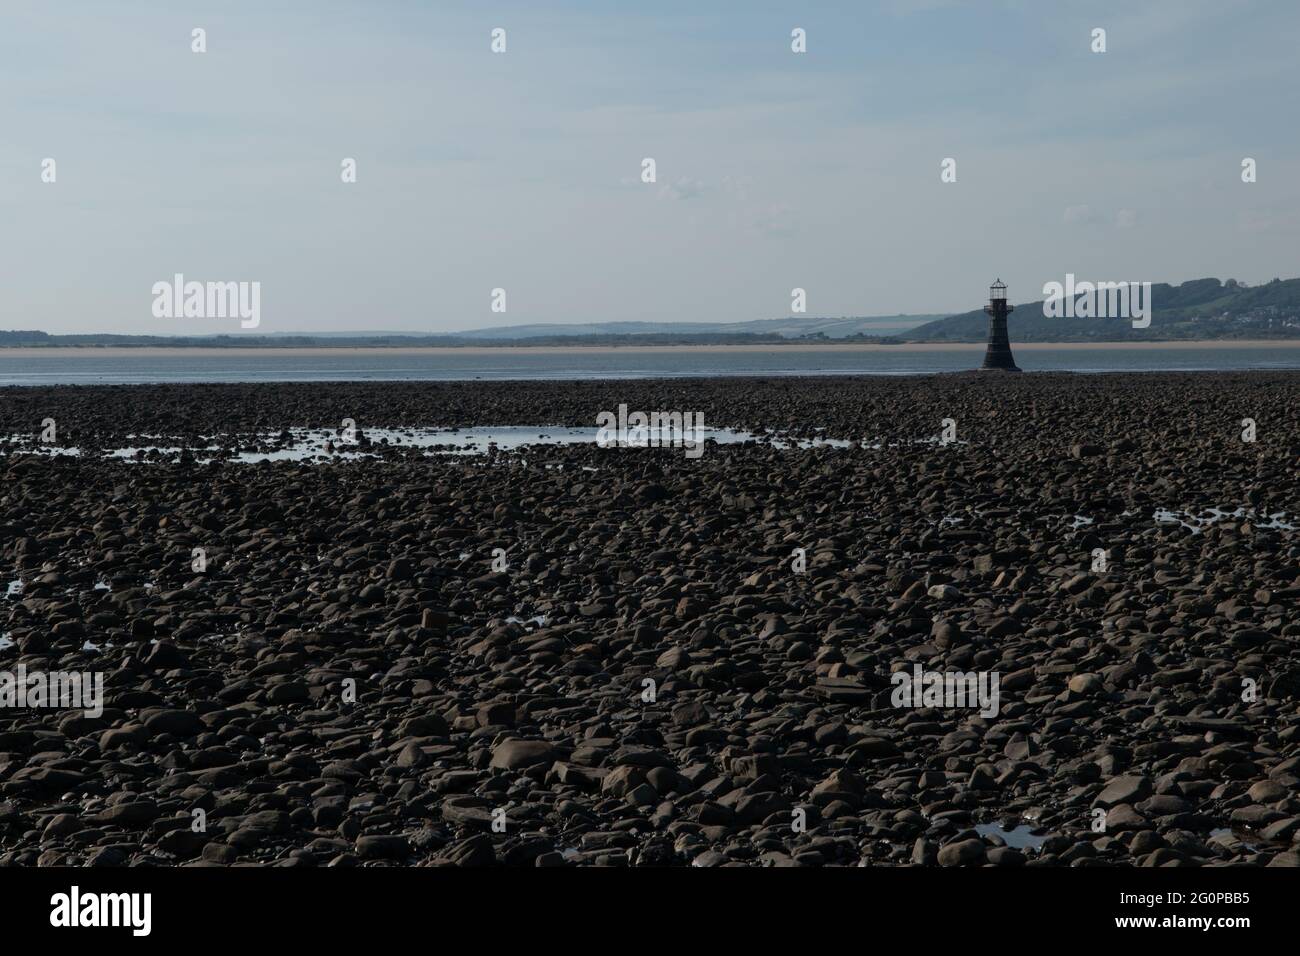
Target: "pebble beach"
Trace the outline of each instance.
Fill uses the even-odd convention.
[[[0,573],[0,671],[102,674],[102,710],[0,706],[0,865],[185,866],[1298,866],[1300,859],[1300,372],[1059,374],[537,382],[394,382],[0,388]],[[456,433],[476,429],[593,430],[599,413],[619,408],[697,412],[720,436],[694,458],[673,447],[602,447],[587,440],[467,447]],[[999,689],[995,708],[898,701],[898,674],[982,674]]]

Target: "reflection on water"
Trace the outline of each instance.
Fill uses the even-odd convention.
[[[815,351],[780,345],[758,350],[715,350],[684,348],[661,351],[579,349],[547,352],[524,352],[504,350],[426,352],[338,349],[305,353],[292,350],[213,349],[199,353],[154,349],[103,354],[99,349],[0,351],[0,385],[109,384],[196,382],[559,380],[705,377],[749,375],[907,375],[975,370],[982,360],[982,349],[918,350],[914,349]],[[1291,369],[1300,367],[1300,348],[1279,347],[1097,349],[1085,344],[1017,351],[1017,363],[1027,371],[1184,371],[1254,369]]]
[[[1154,520],[1160,524],[1179,524],[1197,534],[1206,527],[1228,518],[1249,520],[1256,528],[1283,530],[1295,530],[1296,526],[1286,520],[1286,512],[1276,512],[1266,515],[1258,515],[1251,509],[1240,507],[1230,512],[1215,508],[1206,509],[1198,515],[1185,511],[1173,511],[1165,509],[1157,509],[1154,513]]]
[[[540,445],[597,444],[598,428],[558,426],[491,426],[479,428],[361,429],[351,439],[332,429],[286,429],[228,438],[206,437],[188,450],[200,464],[220,457],[224,448],[252,445],[258,449],[235,451],[230,460],[253,464],[268,461],[350,460],[377,457],[384,447],[419,449],[426,454],[480,456],[496,450],[511,450]],[[703,440],[729,444],[751,441],[770,441],[776,448],[851,447],[851,441],[821,438],[796,440],[755,434],[733,429],[705,427],[702,431]],[[158,443],[160,436],[127,436],[138,443],[104,452],[105,456],[134,462],[175,459],[186,450],[178,446]],[[80,449],[28,443],[28,436],[12,435],[0,440],[0,453],[16,450],[40,454],[81,455]],[[645,428],[644,432],[647,446],[680,447],[683,435],[670,429]],[[694,442],[694,431],[685,437]]]
[[[1048,837],[1035,835],[1030,826],[1020,825],[1010,830],[997,823],[976,824],[974,828],[981,836],[999,837],[1009,847],[1016,849],[1023,849],[1038,850]]]

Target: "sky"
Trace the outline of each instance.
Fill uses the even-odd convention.
[[[1253,284],[1300,273],[1300,134],[1296,122],[1300,6],[1292,0],[1149,0],[1145,2],[861,0],[415,2],[411,0],[60,0],[4,0],[0,12],[0,329],[171,334],[378,330],[441,332],[540,322],[739,321],[790,316],[793,288],[805,289],[809,317],[959,312],[979,307],[998,276],[1015,302],[1033,301],[1053,279],[1176,282],[1213,275]],[[156,316],[154,285],[180,273],[187,281],[260,283],[259,327],[245,330],[237,318]],[[1257,181],[1242,183],[1243,158],[1255,159]],[[356,182],[342,182],[343,159],[356,159]],[[642,159],[655,159],[656,182],[642,182]],[[505,29],[506,52],[491,51],[493,29]],[[206,53],[192,52],[194,28],[206,31]],[[1092,52],[1094,28],[1106,30],[1106,52]],[[790,49],[795,28],[806,31],[806,53]],[[955,159],[956,182],[941,181],[941,163]],[[493,289],[505,289],[505,312],[493,312]]]

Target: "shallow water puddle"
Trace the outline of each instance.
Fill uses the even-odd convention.
[[[513,615],[505,618],[506,624],[515,623],[527,625],[531,624],[540,627],[546,627],[548,623],[548,618],[544,615],[537,615],[526,619]]]
[[[1026,825],[1020,825],[1010,830],[997,823],[975,824],[974,830],[982,836],[995,836],[999,838],[1009,847],[1016,849],[1038,850],[1047,839],[1047,836],[1037,836],[1032,832],[1033,828]]]
[[[1288,513],[1281,511],[1259,516],[1251,509],[1240,507],[1233,511],[1226,511],[1216,508],[1205,509],[1199,516],[1187,511],[1178,511],[1158,507],[1152,514],[1152,519],[1157,525],[1178,524],[1198,534],[1207,527],[1225,519],[1244,519],[1249,521],[1257,528],[1275,530],[1297,530],[1297,525],[1286,520]],[[1070,529],[1076,529],[1093,525],[1096,521],[1088,516],[1074,515]],[[1134,517],[1138,512],[1127,510],[1121,513],[1119,517]]]
[[[426,454],[465,455],[471,456],[488,455],[493,449],[509,451],[531,446],[597,444],[598,430],[593,427],[541,426],[492,426],[481,428],[449,429],[371,429],[362,431],[369,446],[427,449]],[[336,433],[329,430],[307,431],[303,430],[294,442],[273,452],[245,452],[238,455],[240,461],[255,462],[266,460],[301,460],[330,455],[326,443],[333,446],[333,458],[358,458],[374,454],[366,445],[340,442]],[[703,438],[723,445],[763,440],[751,433],[732,429],[705,428]],[[647,446],[670,446],[681,443],[682,433],[672,429],[647,428]],[[848,442],[818,438],[783,443],[803,448],[825,446],[848,447]]]
[[[21,451],[49,456],[80,456],[82,453],[80,448],[48,445],[38,445],[33,447],[16,449]],[[4,449],[7,454],[9,449]]]
[[[1252,852],[1258,852],[1268,848],[1268,841],[1262,839],[1259,835],[1240,828],[1222,827],[1210,830],[1209,840],[1231,848],[1232,844],[1239,844],[1246,849]]]
[[[97,652],[115,646],[110,642],[106,642],[102,644],[98,644],[90,640],[85,640],[82,646],[82,651],[93,651]],[[8,631],[0,635],[0,651],[15,645],[15,641],[10,636]]]
[[[381,447],[425,449],[428,455],[488,456],[494,450],[514,450],[530,446],[597,444],[598,428],[559,426],[488,426],[472,428],[359,429],[359,441],[344,438],[334,429],[286,429],[234,436],[227,440],[214,436],[199,439],[205,444],[188,449],[200,465],[217,458],[224,448],[252,444],[264,446],[262,450],[235,452],[230,460],[253,464],[267,461],[350,460],[375,457]],[[757,435],[743,430],[704,427],[703,438],[723,445],[754,441],[780,448],[850,448],[854,444],[851,440],[822,438],[796,439],[770,435]],[[128,435],[140,443],[105,451],[103,456],[135,462],[177,458],[187,449],[171,444],[157,444],[160,436]],[[80,448],[43,445],[23,446],[24,435],[0,439],[0,451],[13,451],[5,446],[14,442],[20,450],[49,455],[82,455]],[[646,446],[680,447],[684,433],[673,428],[645,428]],[[862,446],[880,448],[880,443]]]
[[[1258,528],[1281,530],[1296,530],[1296,525],[1283,520],[1287,516],[1287,512],[1276,512],[1266,515],[1258,515],[1251,509],[1240,507],[1232,511],[1224,511],[1218,508],[1208,508],[1199,516],[1186,511],[1175,511],[1161,508],[1154,511],[1153,520],[1159,524],[1178,524],[1196,533],[1211,525],[1228,518],[1236,519],[1243,518],[1249,520]]]

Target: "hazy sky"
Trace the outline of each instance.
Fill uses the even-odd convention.
[[[1300,7],[1292,0],[933,2],[662,0],[651,2],[399,2],[395,0],[117,0],[5,0],[0,7],[0,328],[176,334],[241,331],[237,319],[155,319],[151,286],[180,272],[189,280],[261,282],[261,332],[349,329],[447,331],[538,321],[741,320],[789,315],[792,287],[806,288],[809,316],[961,311],[980,306],[995,275],[1009,283],[1012,301],[1034,300],[1049,279],[1180,281],[1210,275],[1253,283],[1300,273],[1300,135],[1296,125]],[[357,159],[358,182],[340,182],[342,158]],[[1241,182],[1242,157],[1258,161],[1258,182]],[[1106,28],[1107,53],[1090,52],[1092,28]],[[642,158],[656,159],[658,183],[641,183]],[[807,30],[807,54],[790,52],[793,28]],[[489,311],[494,287],[506,288],[508,312]],[[507,53],[490,52],[492,28],[506,29]],[[193,28],[207,30],[207,53],[190,52]],[[957,160],[957,182],[939,181],[943,158]],[[43,159],[56,160],[57,182],[41,182]]]

